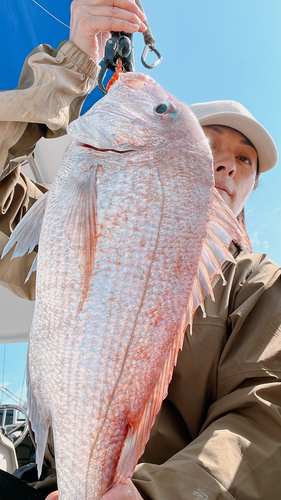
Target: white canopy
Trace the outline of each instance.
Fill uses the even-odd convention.
[[[6,288],[0,286],[0,343],[27,342],[34,308],[34,303],[16,296]],[[67,135],[57,139],[41,139],[38,144],[35,151],[35,163],[43,183],[52,183],[54,177],[58,168],[63,153],[70,141]],[[29,166],[30,165],[23,165],[23,172],[32,179],[34,175]]]

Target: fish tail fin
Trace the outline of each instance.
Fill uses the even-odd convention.
[[[47,192],[41,196],[22,219],[16,227],[2,253],[2,259],[15,245],[15,248],[11,258],[19,257],[32,252],[39,242],[43,218],[45,210],[48,193]],[[26,281],[30,278],[32,272],[36,270],[37,259],[33,263],[32,267],[29,272]]]
[[[28,412],[31,428],[34,434],[36,446],[36,460],[38,475],[38,479],[41,475],[42,469],[46,446],[49,429],[51,422],[47,419],[43,422],[40,416],[40,412],[38,406],[36,398],[33,392],[29,374],[27,369],[27,390]]]

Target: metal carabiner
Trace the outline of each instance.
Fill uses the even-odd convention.
[[[159,52],[155,47],[155,41],[153,36],[149,25],[147,19],[143,20],[147,28],[145,32],[143,34],[145,46],[141,57],[141,61],[144,67],[148,69],[152,69],[162,61],[162,57]],[[153,52],[157,55],[157,59],[154,63],[150,64],[146,63],[146,58],[149,51]],[[143,6],[142,5],[141,0],[135,0],[136,5],[144,12]]]
[[[154,45],[150,44],[146,44],[143,51],[141,58],[141,61],[144,67],[145,67],[148,69],[152,69],[160,63],[162,59],[162,57],[159,52],[155,47]],[[150,64],[146,63],[146,58],[149,51],[152,52],[153,52],[157,55],[158,59],[153,63],[149,65]]]

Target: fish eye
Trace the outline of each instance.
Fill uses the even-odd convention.
[[[163,103],[160,103],[156,106],[154,108],[154,112],[158,115],[162,115],[167,113],[169,108],[169,105],[165,102],[161,102]]]
[[[174,118],[175,117],[177,116],[178,112],[178,111],[175,105],[171,102],[168,103],[164,101],[162,102],[161,102],[154,107],[154,113],[159,116],[165,115],[169,115]]]

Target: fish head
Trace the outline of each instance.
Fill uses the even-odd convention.
[[[101,152],[112,151],[120,152],[139,151],[145,150],[146,155],[151,151],[155,157],[155,149],[157,150],[157,154],[164,157],[167,153],[167,149],[175,149],[179,152],[198,148],[198,144],[204,149],[207,156],[211,156],[208,144],[202,129],[195,116],[186,103],[180,101],[164,89],[149,76],[142,73],[127,72],[120,75],[118,80],[113,84],[106,95],[101,99],[87,112],[69,125],[67,134],[77,142],[86,144]]]

